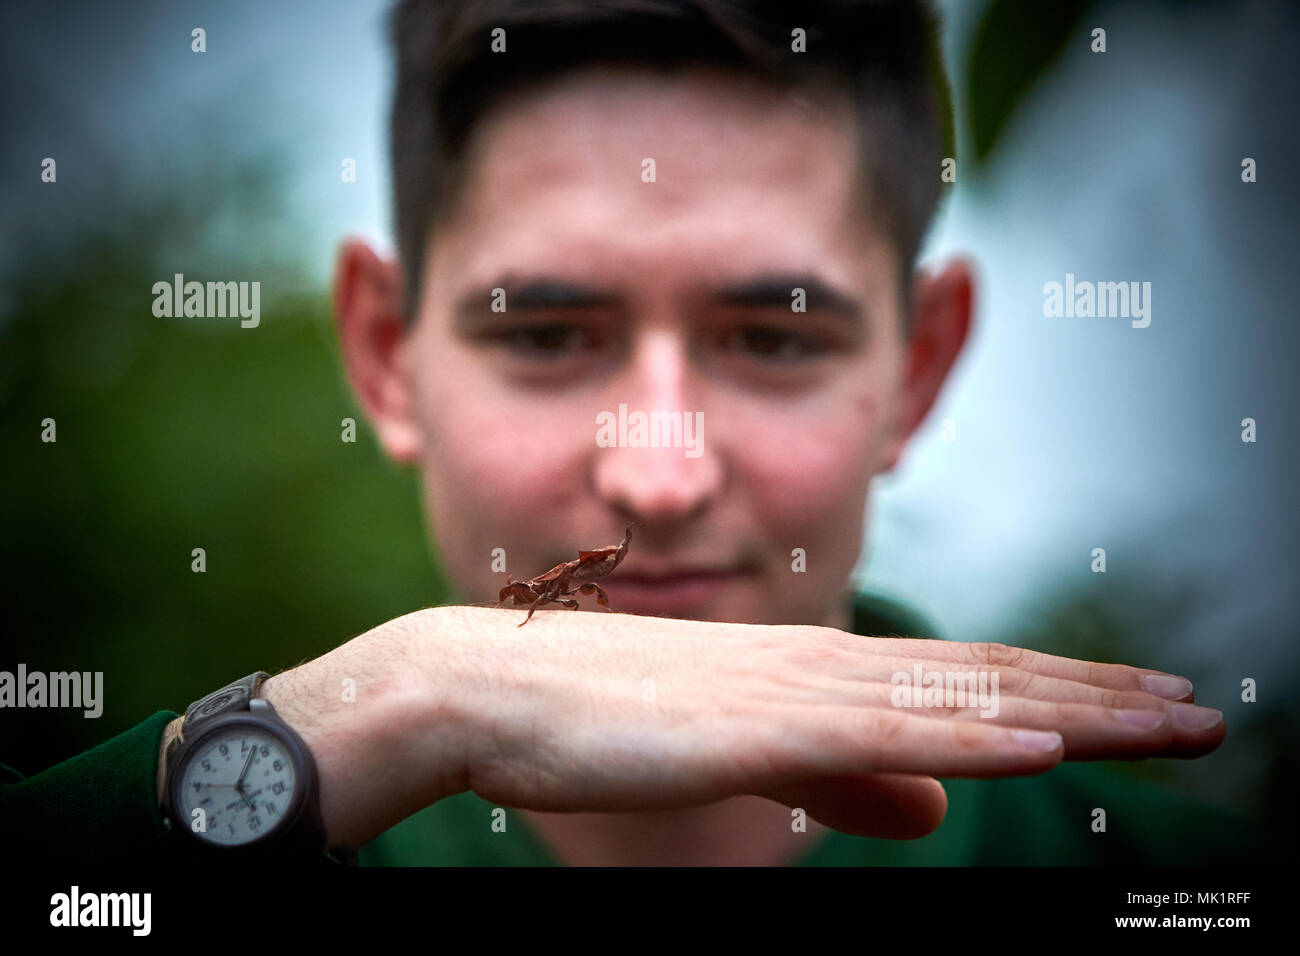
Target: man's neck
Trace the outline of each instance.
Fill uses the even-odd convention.
[[[808,817],[805,831],[795,830],[793,811],[789,807],[755,796],[740,796],[709,805],[680,810],[645,813],[545,813],[528,810],[521,811],[528,826],[560,863],[575,866],[608,866],[629,865],[660,866],[689,865],[754,866],[787,865],[806,857],[830,830]],[[853,623],[852,602],[848,597],[834,605],[823,625],[851,632]]]

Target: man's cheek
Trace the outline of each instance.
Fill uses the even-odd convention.
[[[538,541],[554,540],[556,527],[563,527],[571,509],[562,499],[562,491],[571,484],[553,461],[540,454],[531,457],[518,453],[510,443],[477,438],[467,432],[444,444],[445,454],[435,454],[426,464],[428,507],[442,562],[465,600],[494,601],[508,571],[521,580],[543,571],[546,558],[538,553]]]
[[[519,428],[513,424],[467,417],[442,430],[431,447],[427,467],[441,476],[439,483],[445,494],[478,516],[495,516],[508,521],[526,520],[533,525],[544,522],[544,516],[569,499],[575,478],[572,454],[558,443],[556,434],[543,427]]]
[[[783,484],[769,483],[765,485],[763,507],[767,522],[776,527],[786,529],[790,532],[834,528],[849,520],[854,520],[865,500],[864,486],[850,484],[844,480],[842,472],[810,469],[782,477]]]
[[[478,501],[480,511],[492,508],[501,512],[524,513],[533,511],[556,498],[556,489],[563,486],[563,476],[556,460],[545,447],[526,441],[515,442],[482,438],[466,435],[462,441],[454,470],[460,497]]]
[[[750,451],[748,470],[754,477],[753,490],[763,497],[767,521],[790,529],[814,527],[844,520],[864,503],[872,471],[870,460],[871,448],[868,429],[813,427],[806,426],[769,431]]]

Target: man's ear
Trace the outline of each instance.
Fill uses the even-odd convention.
[[[967,338],[973,314],[974,279],[972,264],[957,258],[936,275],[923,270],[915,275],[913,286],[911,323],[907,343],[906,369],[899,409],[886,455],[886,471],[895,467],[907,442],[927,416]]]
[[[333,290],[333,298],[342,357],[347,377],[386,454],[399,463],[410,463],[417,459],[420,447],[420,434],[416,424],[412,382],[408,373],[409,337],[401,306],[401,271],[398,263],[381,259],[362,239],[351,239],[344,242],[337,257]]]

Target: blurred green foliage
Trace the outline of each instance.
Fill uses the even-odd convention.
[[[100,719],[85,719],[78,710],[0,713],[0,759],[28,775],[108,738],[161,708],[182,711],[192,699],[256,669],[278,671],[320,654],[383,621],[446,600],[443,579],[429,554],[415,475],[386,462],[342,377],[327,296],[254,240],[220,249],[202,240],[215,217],[244,217],[247,232],[275,213],[277,191],[262,171],[203,168],[198,189],[162,185],[148,198],[136,195],[64,229],[64,243],[38,245],[13,269],[0,322],[0,447],[4,450],[0,520],[8,619],[1,668],[104,671],[104,711]],[[152,285],[178,271],[188,279],[262,282],[261,326],[242,329],[237,318],[169,319],[152,316]],[[56,419],[57,443],[41,442],[41,420]],[[345,417],[357,419],[356,443],[340,440]],[[206,550],[206,573],[191,571],[191,550]]]
[[[1070,41],[1084,43],[1090,41],[1090,31],[1080,32],[1084,14],[1095,5],[1089,0],[992,0],[983,11],[972,41],[964,73],[967,95],[964,107],[976,169],[986,163],[1015,112],[1033,88],[1058,60]]]

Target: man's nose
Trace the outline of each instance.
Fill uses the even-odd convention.
[[[613,426],[605,435],[614,439],[613,446],[595,448],[593,475],[595,493],[624,518],[649,524],[671,524],[691,520],[706,510],[722,491],[724,474],[719,455],[710,442],[709,423],[700,406],[705,382],[692,370],[688,348],[675,330],[646,330],[639,338],[622,374],[615,377],[606,393],[607,406],[601,419]],[[644,427],[638,430],[638,412]]]

